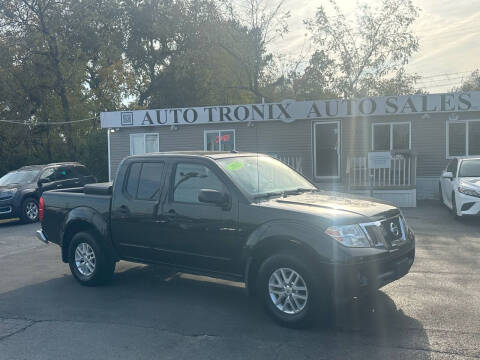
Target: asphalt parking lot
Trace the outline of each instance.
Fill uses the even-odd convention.
[[[333,323],[306,330],[293,330],[280,327],[271,321],[254,299],[248,297],[241,285],[176,274],[158,268],[122,262],[118,265],[113,283],[106,287],[92,288],[80,287],[72,277],[67,266],[61,262],[58,246],[41,244],[32,234],[40,225],[0,224],[0,359],[267,359],[413,359],[480,358],[480,218],[458,222],[436,202],[425,202],[415,209],[407,209],[405,213],[417,236],[417,250],[414,266],[406,277],[381,289],[372,309],[354,301],[337,309]]]

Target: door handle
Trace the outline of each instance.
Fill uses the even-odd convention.
[[[123,216],[127,216],[129,214],[129,210],[127,206],[123,205],[119,207],[119,213]]]
[[[167,212],[165,217],[169,220],[173,220],[177,215],[176,211],[173,209],[171,209]]]

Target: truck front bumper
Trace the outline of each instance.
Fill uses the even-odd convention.
[[[333,278],[333,296],[337,299],[342,299],[358,296],[360,297],[369,294],[382,287],[392,282],[401,278],[407,274],[413,264],[415,256],[415,248],[414,247],[402,251],[398,250],[398,254],[392,254],[380,260],[370,261],[366,261],[361,263],[335,266],[332,276]]]

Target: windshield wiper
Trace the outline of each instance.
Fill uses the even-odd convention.
[[[284,194],[284,192],[269,192],[265,193],[256,195],[253,197],[254,199],[267,198],[275,196],[280,196]]]
[[[299,194],[305,192],[311,192],[317,189],[309,188],[295,188],[297,189],[287,190],[283,192],[284,196],[289,195]]]
[[[296,189],[289,190],[274,192],[268,192],[263,194],[259,194],[255,196],[254,195],[254,199],[263,198],[267,198],[275,196],[281,196],[285,197],[289,195],[293,195],[316,190],[317,189],[309,188],[298,188]]]

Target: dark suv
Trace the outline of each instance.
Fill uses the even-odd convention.
[[[96,179],[91,174],[85,166],[79,163],[53,163],[55,164],[26,166],[14,171],[12,171],[0,178],[0,219],[20,218],[24,222],[34,222],[38,221],[39,211],[38,202],[40,197],[44,191],[56,189],[80,187],[86,184],[95,183]]]

